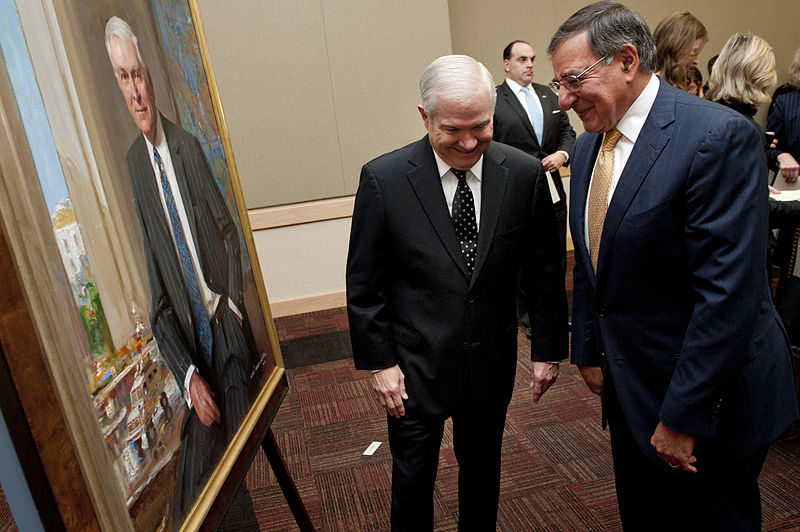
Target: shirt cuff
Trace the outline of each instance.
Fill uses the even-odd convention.
[[[563,150],[557,150],[556,153],[561,153],[565,156],[565,160],[562,166],[567,166],[569,162],[569,153]]]
[[[190,365],[189,369],[187,370],[185,379],[184,380],[184,397],[188,408],[191,409],[192,407],[192,401],[190,393],[190,388],[191,378],[196,370],[196,368],[194,365]]]

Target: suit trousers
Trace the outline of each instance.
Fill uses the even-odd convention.
[[[408,409],[402,418],[387,417],[390,448],[393,459],[392,484],[391,528],[393,532],[415,532],[432,531],[434,522],[433,495],[445,418],[426,417]],[[454,452],[458,463],[459,531],[483,532],[496,530],[497,509],[499,500],[501,448],[507,405],[488,412],[462,407],[452,414]]]
[[[735,462],[717,463],[704,463],[700,456],[695,464],[699,472],[694,474],[671,468],[666,464],[656,464],[644,454],[631,433],[612,385],[610,390],[604,390],[605,410],[609,423],[618,502],[623,528],[626,532],[698,530],[710,532],[761,531],[761,500],[757,479],[767,455],[768,448]]]
[[[213,351],[214,375],[206,376],[221,414],[221,422],[207,427],[202,424],[194,409],[189,410],[185,416],[181,432],[181,445],[176,486],[174,515],[176,527],[183,521],[203,488],[222,454],[246,415],[250,405],[248,349],[238,318],[227,306],[227,301],[220,301],[221,308],[210,322],[214,338]],[[249,505],[250,514],[242,518],[244,522],[257,524],[251,503]],[[243,496],[249,499],[246,488],[242,487],[235,501]],[[234,503],[247,508],[249,500]],[[251,529],[242,526],[241,530]]]

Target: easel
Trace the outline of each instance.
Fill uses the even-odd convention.
[[[314,532],[315,529],[304,504],[293,480],[289,474],[285,462],[278,446],[271,428],[269,428],[261,444],[280,487],[298,526],[301,532]]]

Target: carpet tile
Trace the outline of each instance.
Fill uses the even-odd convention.
[[[293,480],[318,531],[389,531],[391,460],[387,439],[386,416],[374,397],[369,373],[355,370],[346,340],[347,320],[344,308],[275,319],[280,340],[293,359],[296,367],[287,367],[289,390],[271,426]],[[515,389],[508,412],[502,452],[501,489],[497,528],[501,531],[620,531],[621,526],[618,513],[608,432],[602,429],[600,399],[588,391],[575,367],[562,363],[559,379],[538,404],[533,404],[530,386],[530,341],[521,334]],[[800,438],[794,437],[773,444],[761,477],[765,532],[800,530]],[[245,478],[261,530],[276,532],[299,530],[263,453],[258,452]],[[458,531],[457,464],[452,445],[452,422],[445,423],[437,480],[433,492],[435,532]],[[0,532],[16,530],[4,499],[0,496]],[[363,452],[372,441],[383,442],[373,456],[363,456]]]

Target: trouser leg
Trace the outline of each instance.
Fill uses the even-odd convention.
[[[410,410],[406,410],[406,415],[401,418],[387,416],[390,450],[393,458],[392,475],[392,490],[391,523],[392,531],[422,532],[433,530],[433,492],[444,425],[444,420],[420,417]]]

